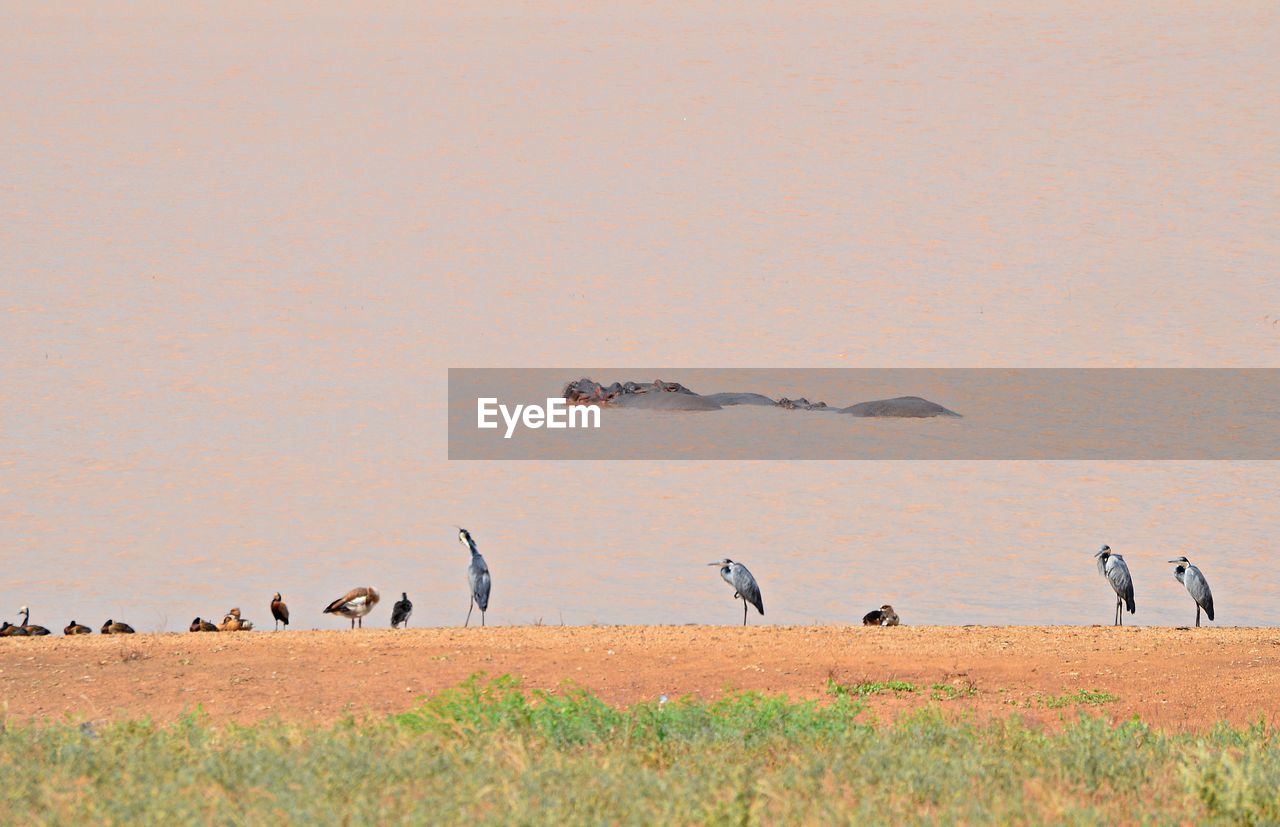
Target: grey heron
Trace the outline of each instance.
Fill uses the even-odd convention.
[[[281,594],[276,592],[270,604],[271,613],[275,622],[275,627],[277,631],[282,623],[287,628],[289,624],[289,610],[286,604],[283,602]]]
[[[1108,580],[1116,595],[1116,609],[1114,625],[1123,625],[1122,608],[1126,608],[1130,614],[1137,612],[1131,575],[1122,555],[1114,553],[1108,545],[1103,545],[1096,554],[1098,571]]]
[[[1209,620],[1214,621],[1214,609],[1213,598],[1209,585],[1200,570],[1189,562],[1188,557],[1182,556],[1168,562],[1177,564],[1174,571],[1175,578],[1184,585],[1196,604],[1196,627],[1200,627],[1201,623],[1200,617],[1202,608]]]
[[[391,628],[396,628],[402,624],[406,628],[413,609],[413,604],[408,598],[406,593],[402,591],[402,598],[394,604],[391,617]]]
[[[479,553],[475,542],[470,534],[466,529],[459,527],[459,542],[470,551],[471,558],[468,568],[468,578],[471,602],[464,627],[469,626],[469,620],[473,610],[477,607],[482,611],[482,626],[485,626],[485,615],[488,605],[491,587],[491,576],[483,556]]]
[[[352,629],[356,628],[357,618],[362,629],[362,618],[369,613],[380,599],[380,594],[374,586],[354,588],[341,597],[333,601],[324,609],[322,613],[334,613],[350,619]]]
[[[719,567],[721,578],[735,589],[734,598],[743,600],[743,609],[744,613],[743,626],[747,625],[748,605],[754,606],[760,614],[764,614],[762,598],[760,590],[756,580],[747,568],[739,563],[726,558],[706,565]]]

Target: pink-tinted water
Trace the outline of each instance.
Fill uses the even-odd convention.
[[[463,554],[451,525],[470,527],[494,569],[492,623],[735,622],[731,593],[703,563],[726,556],[745,561],[762,581],[769,623],[844,622],[889,600],[909,623],[1084,623],[1109,621],[1112,600],[1089,555],[1104,541],[1126,555],[1137,579],[1139,623],[1188,623],[1194,614],[1164,560],[1185,553],[1205,569],[1226,625],[1280,622],[1275,546],[1280,470],[1268,463],[447,463],[445,369],[594,363],[715,367],[1280,366],[1280,174],[1280,64],[1274,56],[1280,16],[1270,3],[1220,7],[1032,4],[628,5],[219,4],[197,11],[164,4],[11,4],[0,40],[0,617],[30,603],[35,623],[124,619],[141,629],[176,628],[239,604],[261,626],[272,591],[283,590],[301,627],[338,625],[318,609],[354,584],[415,598],[415,623],[460,623],[466,609]]]

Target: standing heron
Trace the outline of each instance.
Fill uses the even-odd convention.
[[[468,571],[468,577],[471,599],[471,604],[464,627],[469,626],[469,620],[473,609],[478,606],[482,614],[482,626],[485,626],[485,614],[488,605],[491,586],[491,576],[483,556],[478,552],[476,544],[470,534],[466,529],[459,527],[459,542],[470,550],[471,558]]]
[[[1122,555],[1113,553],[1109,545],[1103,545],[1095,555],[1099,573],[1106,577],[1116,594],[1116,609],[1114,625],[1123,626],[1122,607],[1126,607],[1130,614],[1137,612],[1131,575]]]
[[[1209,585],[1200,570],[1189,562],[1188,557],[1182,556],[1168,562],[1177,564],[1174,571],[1175,578],[1184,585],[1196,604],[1196,627],[1200,627],[1201,623],[1200,615],[1202,608],[1210,621],[1214,621],[1214,609],[1213,598]]]
[[[747,568],[741,564],[727,558],[706,565],[719,567],[721,578],[735,589],[734,599],[743,599],[744,611],[743,625],[747,626],[748,605],[754,606],[763,617],[764,611],[761,593],[756,580]]]

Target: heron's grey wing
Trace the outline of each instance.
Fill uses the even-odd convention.
[[[1185,584],[1189,592],[1197,604],[1203,608],[1211,622],[1214,618],[1213,599],[1209,585],[1199,569],[1193,566],[1188,568],[1185,577]]]
[[[1116,593],[1124,599],[1127,610],[1131,613],[1135,613],[1136,606],[1132,581],[1130,573],[1124,561],[1113,556],[1107,568],[1106,574]]]
[[[745,566],[737,565],[732,572],[734,589],[748,602],[755,607],[762,616],[764,612],[761,592],[755,579]]]
[[[473,598],[478,607],[483,611],[487,611],[491,586],[491,577],[486,563],[480,555],[474,555],[469,570],[469,582]]]

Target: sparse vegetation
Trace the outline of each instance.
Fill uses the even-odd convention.
[[[847,685],[841,684],[829,677],[827,684],[827,693],[837,697],[862,697],[889,692],[898,693],[913,693],[919,690],[917,686],[909,682],[895,680],[883,681],[865,681],[860,683]]]
[[[958,681],[950,683],[936,683],[932,685],[931,699],[941,701],[948,701],[971,697],[978,695],[978,689],[972,681]]]
[[[1040,699],[1043,706],[1053,709],[1062,708],[1073,705],[1096,705],[1110,703],[1120,700],[1118,696],[1099,690],[1081,689],[1073,693],[1068,692],[1058,696],[1042,696]]]
[[[1042,729],[1013,718],[982,724],[947,719],[936,705],[880,727],[865,722],[860,695],[905,688],[839,687],[824,704],[746,693],[711,702],[684,699],[615,708],[584,691],[526,692],[512,679],[473,680],[387,719],[345,720],[331,726],[283,724],[211,727],[196,714],[167,727],[150,723],[21,725],[11,720],[0,730],[0,818],[6,823],[298,823],[395,822],[538,824],[617,823],[652,824],[945,822],[996,823],[1275,823],[1280,821],[1280,732],[1261,724],[1243,730],[1222,726],[1200,735],[1169,735],[1135,720],[1116,724],[1084,714],[1060,728]]]

